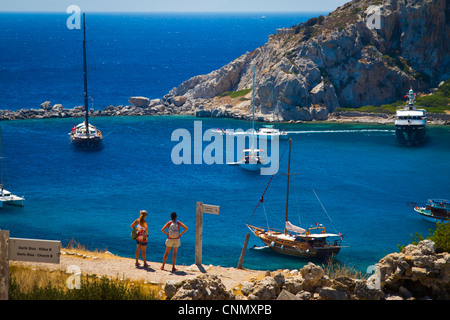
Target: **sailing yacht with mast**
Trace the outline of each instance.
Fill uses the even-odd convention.
[[[284,230],[278,230],[267,227],[267,228],[252,226],[247,223],[247,226],[255,236],[262,240],[262,242],[272,250],[285,255],[310,258],[329,258],[338,254],[342,247],[341,244],[343,237],[341,233],[337,234],[327,233],[325,229],[322,225],[316,224],[316,227],[312,227],[307,230],[289,223],[288,216],[289,184],[290,175],[293,175],[290,171],[291,139],[289,139],[289,154],[287,180],[286,209],[285,220],[285,226]],[[327,240],[330,238],[336,238],[333,242]],[[260,200],[262,203],[263,196]]]
[[[242,151],[240,165],[243,169],[251,171],[257,171],[266,164],[265,163],[264,150],[255,148],[255,141],[256,140],[255,133],[255,126],[254,122],[255,116],[254,117],[255,107],[255,90],[256,92],[255,85],[255,65],[253,68],[253,89],[252,104],[253,110],[252,129],[252,133],[250,138],[251,140],[249,149],[245,149]]]
[[[87,73],[86,50],[86,36],[85,19],[85,15],[83,12],[83,56],[84,78],[84,96],[85,118],[83,122],[73,127],[70,133],[69,132],[71,142],[74,146],[86,148],[87,147],[100,147],[102,143],[103,137],[101,131],[91,124],[89,122],[88,98],[87,83]]]

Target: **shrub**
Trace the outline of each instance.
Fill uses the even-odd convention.
[[[427,238],[435,243],[435,249],[437,253],[446,252],[450,252],[450,223],[437,223],[434,231],[430,229],[430,234]],[[417,245],[421,241],[425,239],[421,234],[416,232],[414,235],[411,235],[412,239],[412,244]],[[398,245],[399,251],[403,251],[406,245]]]
[[[250,92],[251,92],[253,88],[248,88],[250,89],[245,89],[237,91],[227,91],[220,94],[219,97],[231,96],[229,97],[234,98],[235,98],[244,96]]]
[[[448,223],[437,223],[436,225],[436,229],[432,235],[428,238],[431,240],[435,243],[435,246],[436,252],[450,252],[450,224]]]

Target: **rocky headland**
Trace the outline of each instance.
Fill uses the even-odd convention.
[[[277,121],[303,121],[322,120],[394,123],[393,114],[369,114],[336,112],[338,107],[353,108],[370,105],[378,106],[400,100],[412,86],[415,91],[428,94],[450,77],[450,3],[444,0],[352,0],[326,16],[319,16],[291,27],[277,30],[276,34],[270,35],[266,44],[237,58],[221,68],[208,74],[195,76],[185,81],[161,98],[130,97],[128,106],[108,106],[101,110],[90,110],[90,116],[126,116],[188,114],[200,117],[223,117],[250,120],[252,113],[252,90],[255,90],[255,121],[272,121],[274,110]],[[67,110],[60,104],[53,105],[48,100],[38,109],[23,109],[16,111],[0,110],[0,120],[77,117],[84,117],[84,107],[78,106]],[[430,123],[450,124],[450,115],[443,113],[429,115]],[[255,89],[252,83],[253,66],[256,72]]]
[[[255,107],[257,120],[271,119],[275,108],[278,121],[297,121],[324,120],[339,107],[359,107],[369,105],[375,106],[401,100],[411,86],[417,91],[426,92],[450,77],[450,44],[447,40],[450,36],[450,10],[448,0],[384,0],[354,0],[340,7],[325,17],[320,16],[270,35],[268,43],[253,51],[245,53],[220,69],[205,75],[200,75],[189,79],[170,91],[163,100],[184,98],[186,102],[180,107],[194,109],[198,116],[221,116],[247,119],[251,112],[251,90],[255,90]],[[253,66],[256,71],[255,89],[252,85]],[[372,20],[378,21],[380,26],[371,26]]]

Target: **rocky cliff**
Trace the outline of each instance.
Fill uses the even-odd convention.
[[[326,16],[316,17],[270,36],[267,43],[251,52],[246,53],[218,70],[189,79],[170,91],[161,101],[166,105],[170,105],[170,101],[183,101],[178,107],[185,111],[192,110],[200,116],[222,116],[248,119],[251,109],[251,92],[237,98],[230,97],[226,92],[252,89],[252,73],[254,65],[256,70],[255,97],[255,107],[259,120],[271,119],[275,104],[278,120],[323,120],[338,107],[356,107],[366,105],[379,105],[401,99],[411,85],[415,90],[424,92],[450,77],[450,3],[444,0],[353,0]]]

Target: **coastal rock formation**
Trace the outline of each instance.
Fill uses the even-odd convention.
[[[150,103],[150,99],[149,99],[145,97],[130,97],[128,100],[128,101],[132,106],[144,108],[142,107],[148,107]]]
[[[252,89],[252,71],[254,66],[256,70],[255,99],[256,113],[263,118],[273,113],[275,107],[279,120],[323,120],[338,107],[355,107],[388,103],[401,99],[411,85],[417,90],[424,91],[450,77],[450,41],[449,3],[445,0],[386,0],[382,2],[371,0],[353,0],[324,17],[313,18],[269,37],[269,41],[263,46],[245,54],[219,69],[208,74],[196,76],[173,88],[163,99],[184,96],[191,107],[196,108],[203,107],[198,116],[210,115],[205,110],[217,109],[226,104],[233,106],[226,115],[237,118],[251,112],[251,103],[241,106],[242,98],[224,100],[222,95],[227,92]],[[211,102],[209,108],[204,105],[205,98]]]
[[[176,300],[232,300],[235,298],[233,294],[228,291],[217,276],[205,274],[192,279],[184,280],[180,282],[168,281],[165,286],[165,294],[167,299]]]
[[[436,299],[450,299],[450,254],[446,252],[436,254],[433,241],[427,240],[423,240],[417,245],[408,245],[402,253],[393,253],[388,255],[377,264],[380,270],[381,280],[381,285],[388,294],[392,296],[400,296],[404,298],[425,297]]]
[[[347,276],[340,276],[333,279],[326,275],[323,268],[310,262],[300,270],[286,270],[274,272],[267,272],[263,279],[252,278],[240,284],[239,289],[242,295],[236,295],[226,290],[218,277],[203,274],[194,279],[178,282],[170,281],[165,284],[165,294],[168,299],[184,299],[190,300],[205,299],[209,300],[214,299],[226,300],[231,299],[262,300],[375,300],[450,299],[450,254],[446,252],[436,254],[433,241],[424,240],[415,245],[409,245],[400,253],[392,253],[381,259],[374,269],[375,273],[366,280],[362,279],[354,279]]]

